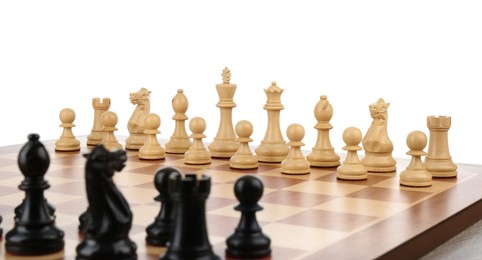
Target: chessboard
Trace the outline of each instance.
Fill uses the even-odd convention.
[[[272,259],[334,259],[415,258],[423,255],[477,221],[482,218],[482,188],[482,165],[458,164],[458,178],[434,179],[431,187],[419,188],[403,187],[399,185],[399,173],[408,164],[408,160],[397,160],[398,173],[369,174],[367,181],[345,181],[336,179],[336,168],[312,168],[310,175],[282,175],[279,164],[260,163],[257,170],[230,170],[228,159],[215,159],[208,165],[185,165],[182,155],[168,155],[162,160],[139,160],[137,151],[128,151],[128,161],[125,168],[114,176],[114,181],[128,201],[134,216],[130,237],[137,243],[139,259],[157,259],[167,248],[150,246],[145,243],[145,229],[158,214],[161,205],[152,199],[158,195],[153,183],[154,173],[163,166],[173,166],[185,173],[205,174],[212,177],[211,191],[206,206],[209,239],[216,253],[224,259],[225,239],[233,232],[239,221],[240,212],[233,210],[238,203],[234,195],[233,185],[240,176],[251,173],[263,181],[265,189],[260,204],[264,209],[256,214],[264,233],[270,237],[272,242]],[[50,255],[33,257],[15,256],[6,252],[3,238],[0,259],[74,259],[76,247],[80,240],[78,229],[78,217],[87,207],[84,174],[85,159],[82,155],[92,149],[85,145],[85,137],[82,141],[82,150],[75,152],[54,152],[54,141],[42,141],[48,150],[52,161],[45,177],[51,186],[45,193],[47,200],[56,207],[56,225],[65,232],[65,247],[63,251]],[[17,164],[17,157],[22,144],[0,148],[0,213],[3,217],[3,235],[13,228],[14,208],[21,203],[24,193],[17,188],[23,178]]]

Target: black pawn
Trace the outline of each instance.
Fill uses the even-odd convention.
[[[227,238],[226,242],[227,246],[226,253],[229,256],[239,258],[257,258],[269,256],[271,253],[270,242],[270,238],[263,233],[256,219],[256,211],[262,210],[262,207],[258,203],[258,202],[262,196],[264,188],[262,182],[257,177],[250,175],[246,175],[239,178],[235,183],[234,190],[236,197],[240,203],[234,210],[241,211],[241,218],[234,234]]]
[[[55,216],[50,214],[48,205],[44,197],[44,191],[51,186],[44,180],[44,176],[48,169],[50,162],[49,155],[43,144],[39,142],[39,135],[31,133],[28,137],[29,141],[24,146],[21,150],[18,157],[18,164],[21,171],[25,178],[18,188],[25,191],[25,197],[18,212],[19,213],[15,218],[15,227],[6,234],[6,251],[13,254],[30,255],[39,255],[53,253],[62,250],[64,246],[64,232],[59,229],[55,226]]]
[[[173,227],[174,216],[173,212],[173,202],[169,194],[168,189],[168,179],[171,174],[180,175],[180,173],[177,169],[170,167],[165,167],[156,172],[154,179],[154,184],[159,193],[159,195],[153,199],[156,201],[161,202],[161,208],[159,213],[152,224],[149,225],[146,229],[147,236],[146,237],[146,243],[156,246],[165,246],[170,239],[172,233]]]
[[[219,256],[215,255],[210,244],[207,231],[205,204],[210,191],[211,183],[210,177],[202,176],[198,181],[195,174],[186,174],[185,178],[179,175],[171,175],[169,178],[169,184],[168,188],[171,197],[174,202],[175,218],[173,232],[167,251],[160,259],[163,260],[178,260],[182,259],[197,260],[220,260]]]

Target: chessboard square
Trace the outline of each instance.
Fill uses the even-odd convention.
[[[254,174],[263,172],[275,169],[279,169],[279,164],[274,165],[272,164],[260,163],[258,164],[258,168],[252,169],[235,169],[231,168],[229,163],[225,163],[227,164],[223,164],[210,168],[213,170],[228,171],[241,173],[248,174]]]
[[[140,174],[125,172],[121,172],[114,175],[113,180],[116,185],[123,186],[136,186],[141,184],[150,183],[152,183],[150,187],[154,187],[154,176],[152,175]]]
[[[232,206],[233,208],[240,203],[235,199],[226,198],[218,197],[209,197],[209,198],[206,202],[206,210],[209,211],[224,207],[228,206]]]
[[[355,214],[340,212],[336,212],[321,210],[311,209],[278,221],[279,223],[283,223],[295,225],[299,225],[312,227],[330,230],[334,230],[348,232],[352,232],[356,230],[361,229],[376,222],[379,218],[377,217]]]
[[[258,178],[263,182],[264,186],[264,187],[276,189],[281,189],[298,184],[305,181],[306,180],[296,179],[290,179],[284,178],[281,176],[276,176],[278,177],[273,176],[257,175]]]
[[[290,248],[275,246],[271,246],[271,255],[265,258],[260,258],[263,259],[286,260],[300,259],[301,256],[305,255],[308,251]],[[227,248],[226,243],[224,240],[219,242],[219,243],[214,244],[211,239],[211,242],[214,252],[223,259],[227,259],[234,260],[236,259],[229,256],[227,256],[224,258],[221,256],[225,256],[225,252],[226,248]]]
[[[306,208],[291,206],[281,205],[266,203],[259,204],[263,207],[263,210],[256,212],[256,216],[259,221],[263,221],[272,222],[280,220],[307,210]],[[230,217],[239,218],[240,212],[236,211],[231,207],[225,207],[213,211],[209,211],[209,214],[221,215]]]
[[[221,171],[208,169],[204,169],[202,170],[198,170],[192,173],[195,173],[199,175],[203,174],[211,177],[211,182],[214,183],[224,183],[234,181],[241,177],[241,176],[245,175],[247,175],[242,173],[230,171]]]
[[[75,215],[78,217],[83,213],[85,212],[88,206],[88,202],[86,197],[82,197],[77,199],[65,202],[55,204],[54,206],[56,207],[56,212],[67,214]]]
[[[329,195],[334,196],[344,196],[351,193],[364,189],[368,186],[348,184],[342,183],[332,182],[316,181],[314,180],[309,182],[305,182],[283,189],[285,190],[303,192],[321,194]]]
[[[146,227],[152,223],[153,223],[158,214],[160,210],[160,205],[157,207],[153,206],[139,205],[140,206],[135,206],[131,207],[131,210],[133,214],[133,224],[134,224]]]
[[[370,186],[391,178],[391,176],[383,175],[377,175],[369,174],[367,179],[363,180],[346,180],[338,179],[336,175],[337,175],[335,171],[334,173],[323,176],[316,179],[316,180],[330,182],[339,183],[350,184],[361,185]]]
[[[66,178],[56,177],[51,176],[47,176],[43,179],[46,181],[52,186],[68,183],[76,182],[76,180],[74,180]],[[15,187],[19,187],[20,183],[26,178],[20,174],[21,176],[16,177],[7,179],[0,181],[0,186]]]
[[[211,214],[206,214],[207,224],[208,234],[213,235],[220,236],[225,238],[234,233],[235,229],[239,223],[241,214],[239,211],[235,211],[232,207],[231,210],[235,212],[236,217],[232,216],[227,216]],[[215,225],[211,225],[210,223],[216,223]]]
[[[153,189],[134,187],[120,186],[119,189],[126,199],[129,204],[147,204],[151,203],[158,194],[157,190]]]
[[[456,183],[450,182],[440,181],[433,179],[432,181],[432,185],[428,187],[411,187],[400,185],[400,183],[399,178],[393,178],[386,180],[372,186],[375,187],[397,189],[411,191],[417,191],[433,193],[439,193],[452,187],[456,185]]]
[[[290,179],[311,180],[316,179],[326,175],[332,174],[335,170],[336,173],[336,168],[327,168],[323,169],[319,168],[311,168],[309,174],[303,174],[299,175],[295,174],[285,174],[281,173],[281,169],[279,164],[278,163],[278,167],[272,170],[271,170],[264,172],[258,173],[261,175],[272,176],[286,178]]]
[[[82,166],[78,166],[76,167],[71,167],[63,169],[55,170],[49,170],[45,177],[47,178],[54,177],[66,178],[76,180],[76,181],[80,179],[85,179],[85,168]]]
[[[56,225],[62,229],[65,227],[73,224],[78,225],[79,223],[79,216],[68,214],[66,214],[60,213],[56,211],[55,214],[55,221]]]
[[[211,190],[210,197],[219,197],[232,199],[236,199],[234,192],[234,184],[230,183],[221,183],[219,184],[213,183],[211,187]],[[265,188],[264,189],[264,194],[267,194],[271,192],[275,191],[275,189]]]
[[[315,206],[337,198],[336,196],[332,196],[320,194],[301,192],[282,190],[278,190],[264,195],[261,200],[262,203],[280,204],[285,205],[303,207],[307,207],[307,208]]]
[[[9,195],[15,193],[24,193],[24,191],[19,190],[18,187],[1,187],[0,192],[0,196]]]
[[[51,163],[59,165],[65,165],[74,166],[81,165],[86,163],[86,160],[79,151],[75,153],[55,153],[51,160]]]
[[[394,202],[407,203],[411,204],[416,202],[420,200],[428,198],[432,193],[428,192],[409,190],[398,189],[377,187],[369,187],[362,190],[346,195],[349,197],[363,199],[368,199],[382,201]]]
[[[263,227],[263,232],[271,238],[272,246],[291,248],[301,250],[314,250],[325,247],[339,241],[348,236],[349,233],[345,232],[307,227],[282,223],[271,223]]]
[[[147,171],[141,171],[137,169],[141,168],[148,167],[150,166],[155,168],[159,168],[160,166],[157,164],[156,164],[145,162],[128,161],[127,160],[126,165],[123,170],[123,171],[141,173],[148,173],[152,171],[145,172]],[[155,174],[155,169],[154,172]]]
[[[0,158],[4,159],[8,159],[17,161],[18,159],[18,152],[13,152],[15,153],[10,153],[0,154]]]
[[[365,199],[351,198],[342,197],[332,200],[315,207],[314,208],[322,210],[363,215],[379,217],[388,217],[393,215],[401,211],[410,207],[410,205],[405,203],[390,202],[382,201],[378,201]]]
[[[84,198],[83,196],[73,195],[69,194],[46,191],[45,193],[45,197],[49,203],[55,205],[59,203],[76,200],[79,199]]]
[[[85,182],[69,182],[71,183],[67,183],[51,186],[48,191],[53,192],[63,193],[81,196],[86,196],[86,193]]]

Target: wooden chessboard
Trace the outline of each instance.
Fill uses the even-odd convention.
[[[312,168],[310,175],[281,175],[279,164],[260,164],[258,169],[242,171],[229,169],[229,160],[214,160],[210,165],[196,166],[184,164],[181,155],[167,155],[165,160],[146,161],[138,159],[137,152],[128,151],[128,162],[124,170],[116,174],[114,180],[130,204],[134,217],[130,237],[137,243],[139,259],[155,259],[164,252],[166,248],[148,246],[145,242],[145,227],[152,223],[160,208],[159,203],[152,200],[158,194],[153,185],[153,177],[157,169],[167,165],[177,167],[183,172],[209,175],[212,179],[212,190],[207,202],[208,230],[211,244],[218,255],[224,258],[225,238],[232,233],[238,223],[240,213],[232,209],[238,204],[233,192],[233,185],[237,178],[245,174],[254,174],[263,181],[265,188],[264,194],[260,203],[265,209],[256,214],[263,230],[272,240],[272,259],[365,259],[397,257],[406,259],[421,256],[475,222],[482,218],[482,165],[459,165],[458,178],[434,179],[432,187],[422,188],[399,187],[399,174],[370,174],[367,181],[337,181],[335,168]],[[54,152],[53,141],[43,141],[49,151],[51,162],[46,178],[51,186],[45,193],[48,201],[56,207],[57,226],[65,231],[66,248],[60,253],[31,259],[75,259],[75,248],[79,242],[77,229],[79,216],[87,207],[84,182],[84,159],[81,154],[89,151],[83,139],[82,152]],[[2,227],[4,235],[13,227],[14,208],[21,203],[24,195],[17,187],[23,178],[17,166],[17,155],[21,145],[0,148],[0,213],[3,217]],[[6,253],[3,239],[0,259],[27,259]],[[399,173],[407,164],[408,160],[398,160]]]

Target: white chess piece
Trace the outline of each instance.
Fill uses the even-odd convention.
[[[367,169],[361,162],[358,156],[357,151],[362,150],[359,144],[362,139],[362,133],[358,128],[354,127],[349,127],[344,130],[343,135],[343,139],[346,145],[342,148],[347,151],[347,155],[344,161],[341,165],[337,167],[337,178],[341,179],[350,180],[362,180],[367,179],[368,175],[367,173]]]
[[[193,164],[197,165],[202,164],[207,164],[211,163],[211,155],[209,151],[205,147],[203,143],[203,138],[207,137],[203,133],[206,128],[206,123],[204,119],[200,117],[195,117],[189,122],[189,127],[192,133],[189,137],[193,138],[193,142],[189,150],[185,153],[184,158],[184,162],[187,164]]]
[[[156,114],[150,112],[145,118],[144,126],[147,128],[144,132],[146,136],[146,140],[143,146],[139,150],[138,157],[141,159],[148,159],[152,160],[157,159],[165,159],[165,151],[158,141],[156,136],[161,132],[157,129],[160,127],[161,121],[160,117]]]
[[[64,129],[59,139],[55,143],[55,151],[76,151],[80,150],[80,142],[75,137],[72,131],[72,128],[75,127],[74,121],[76,116],[74,111],[70,108],[66,108],[60,111],[59,117],[62,123],[60,126]]]
[[[116,150],[123,149],[123,145],[119,143],[113,131],[117,131],[116,125],[118,122],[118,117],[115,112],[109,111],[107,111],[102,114],[101,118],[102,126],[103,124],[103,129],[102,129],[105,133],[104,140],[103,138],[102,145],[108,150],[112,151]]]
[[[166,153],[179,154],[183,154],[191,147],[191,142],[187,134],[185,127],[185,121],[189,118],[185,115],[189,105],[187,97],[184,94],[182,89],[178,89],[176,96],[172,100],[172,107],[176,114],[172,118],[175,122],[175,127],[174,132],[169,141],[166,145]]]
[[[291,124],[287,129],[287,136],[290,141],[288,144],[291,147],[287,156],[281,163],[281,172],[287,174],[306,174],[310,173],[310,164],[301,151],[301,146],[305,146],[302,140],[305,134],[305,131],[303,126],[299,124]]]
[[[249,121],[243,120],[236,123],[235,130],[238,137],[237,140],[239,142],[239,146],[238,150],[230,159],[230,167],[236,169],[254,169],[258,167],[258,161],[255,155],[251,151],[249,146],[249,142],[252,142],[251,136],[253,132],[253,126]]]
[[[410,149],[406,154],[412,156],[411,160],[409,164],[405,170],[400,173],[400,184],[405,186],[418,187],[426,187],[432,185],[432,176],[430,172],[426,169],[422,162],[421,157],[427,154],[423,150],[427,144],[427,136],[423,132],[419,131],[412,131],[407,137],[406,141],[407,145]]]

